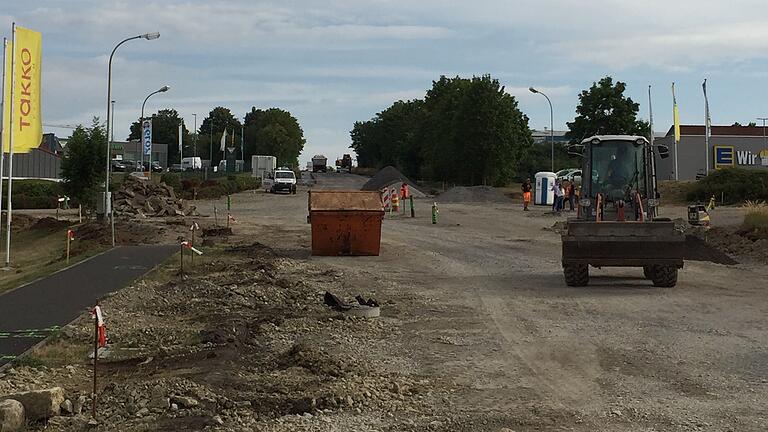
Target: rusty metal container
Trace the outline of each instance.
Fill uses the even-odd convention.
[[[378,256],[380,251],[381,228],[384,211],[380,191],[310,191],[308,199],[309,221],[311,225],[312,247],[312,255],[321,256]]]

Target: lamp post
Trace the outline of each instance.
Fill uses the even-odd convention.
[[[111,100],[111,111],[112,115],[110,129],[111,127],[111,132],[110,141],[114,143],[114,122],[115,100]]]
[[[118,43],[111,52],[108,64],[108,81],[107,104],[107,115],[106,122],[107,128],[105,136],[105,140],[109,141],[110,133],[111,101],[111,84],[112,64],[113,56],[119,47],[126,42],[137,39],[153,40],[160,37],[160,32],[153,32],[127,38]],[[106,175],[105,184],[104,203],[105,217],[108,206],[109,186],[111,166],[111,152],[110,143],[107,141],[106,158]],[[113,234],[112,237],[112,246],[115,247],[115,239]],[[111,211],[109,216],[112,217]]]
[[[553,113],[553,107],[550,99],[547,95],[540,91],[532,87],[529,87],[529,91],[535,94],[540,94],[545,97],[549,104],[550,108],[550,127],[551,149],[551,169],[554,173],[554,136]]]
[[[153,95],[159,93],[166,92],[171,88],[166,85],[159,89],[149,94],[144,100],[142,104],[140,123],[143,131],[144,114],[145,106],[148,99]],[[140,143],[141,149],[140,147],[142,170],[143,168],[144,157],[143,138],[143,133],[142,131],[141,145]],[[151,179],[151,170],[152,172],[151,163],[151,153],[152,149],[151,147],[152,143],[150,142],[149,156],[148,163],[149,166],[148,175]]]
[[[198,135],[197,126],[196,127],[197,121],[197,114],[193,112],[194,124],[194,131],[195,135],[194,144],[194,157],[197,157],[197,144],[198,140],[197,139]],[[194,161],[193,163],[193,169],[194,167]]]

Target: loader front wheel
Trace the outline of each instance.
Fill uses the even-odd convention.
[[[678,270],[676,266],[662,265],[651,266],[651,279],[655,287],[673,287],[677,284]]]
[[[653,271],[652,266],[643,266],[643,273],[645,278],[651,280],[653,280]]]
[[[566,264],[563,268],[564,273],[565,281],[568,286],[579,287],[586,286],[589,281],[589,270],[588,265],[584,264]]]

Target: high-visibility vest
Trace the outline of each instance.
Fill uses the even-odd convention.
[[[401,188],[401,197],[404,199],[408,199],[409,197],[409,189],[407,184],[403,184]]]
[[[394,211],[398,211],[399,209],[399,197],[396,192],[392,196],[392,208]]]

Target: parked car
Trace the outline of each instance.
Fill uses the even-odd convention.
[[[582,173],[581,169],[575,168],[568,168],[570,169],[565,169],[557,172],[555,177],[561,180],[571,182],[580,185],[582,178]]]
[[[127,167],[126,168],[125,162],[121,160],[113,159],[111,162],[111,168],[112,172],[125,172]]]
[[[168,171],[171,172],[181,172],[183,171],[182,166],[181,164],[173,164],[169,167]]]
[[[159,162],[155,161],[152,161],[151,165],[152,167],[152,172],[163,172],[163,169]]]

